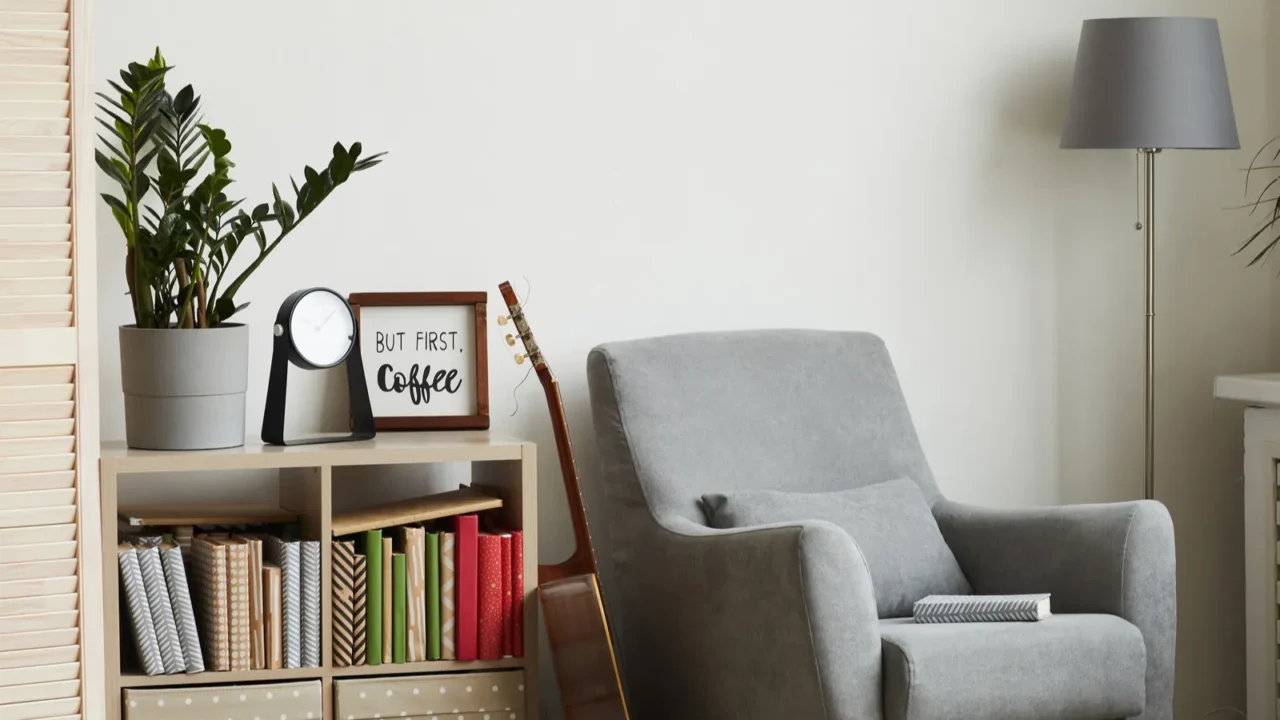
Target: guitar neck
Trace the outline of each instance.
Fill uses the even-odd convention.
[[[549,582],[568,577],[598,573],[596,559],[588,525],[566,417],[558,385],[558,381],[544,366],[537,371],[545,392],[558,454],[575,543],[574,553],[565,561],[555,565],[540,565],[539,570],[539,582]]]

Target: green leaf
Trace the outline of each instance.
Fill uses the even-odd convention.
[[[175,113],[180,116],[187,116],[194,108],[197,101],[194,94],[194,90],[192,85],[188,84],[180,90],[173,100],[172,106]]]
[[[95,150],[95,162],[109,177],[122,185],[128,184],[128,180],[118,167],[100,150]]]
[[[207,125],[199,125],[198,127],[203,135],[206,143],[215,158],[225,157],[231,150],[231,143],[227,140],[225,131],[213,128]]]
[[[127,216],[129,215],[129,211],[125,203],[118,198],[107,193],[102,193],[101,196],[108,205],[113,211],[117,211]]]

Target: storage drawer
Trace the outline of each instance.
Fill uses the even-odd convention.
[[[335,716],[342,720],[373,720],[377,718],[448,716],[448,720],[521,720],[524,716],[524,674],[522,670],[509,671],[347,679],[334,680]]]
[[[123,689],[123,719],[127,720],[245,720],[285,718],[289,720],[321,720],[323,712],[322,689],[320,680],[298,682],[250,685],[230,685],[198,687]]]

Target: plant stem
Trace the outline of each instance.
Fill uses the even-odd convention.
[[[179,314],[178,327],[190,329],[193,325],[190,292],[186,289],[191,285],[183,260],[179,259],[174,262],[175,273],[178,279],[179,293],[183,298]]]

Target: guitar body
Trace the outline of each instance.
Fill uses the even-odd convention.
[[[575,542],[574,552],[568,560],[556,565],[540,565],[538,593],[566,720],[629,720],[622,685],[613,650],[607,616],[600,588],[594,550],[592,546],[565,414],[557,382],[546,363],[529,327],[522,309],[509,283],[503,282],[500,289],[527,355],[532,363],[545,392],[563,478]],[[507,334],[508,345],[515,345],[517,337]],[[525,357],[517,355],[517,362],[523,362]]]

